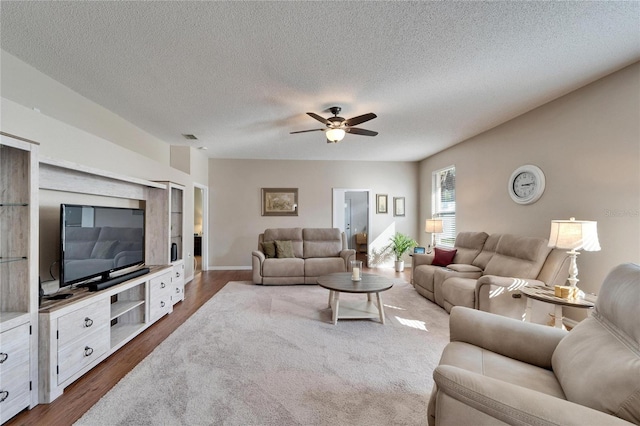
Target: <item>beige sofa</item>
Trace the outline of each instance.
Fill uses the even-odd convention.
[[[537,324],[527,323],[484,312],[461,307],[453,307],[450,317],[450,342],[445,348],[433,375],[435,383],[428,407],[429,425],[599,425],[640,424],[640,311],[637,306],[640,299],[640,266],[635,264],[623,264],[612,270],[603,283],[593,313],[569,332]]]
[[[339,272],[346,272],[350,261],[355,259],[355,250],[347,248],[346,235],[337,228],[270,228],[258,236],[258,250],[252,252],[252,260],[253,282],[257,284],[273,285],[300,284],[316,284],[317,277],[328,274]],[[266,257],[263,242],[290,241],[293,249],[293,257],[286,258]]]
[[[462,232],[457,235],[455,243],[456,253],[451,264],[446,267],[432,265],[434,254],[413,254],[412,282],[417,292],[451,312],[452,306],[464,306],[515,318],[521,319],[525,309],[525,302],[518,289],[525,285],[546,285],[551,286],[563,284],[568,276],[569,260],[565,250],[551,250],[546,239],[506,234],[495,234],[489,235],[483,232]],[[547,322],[549,307],[536,303],[534,322]]]

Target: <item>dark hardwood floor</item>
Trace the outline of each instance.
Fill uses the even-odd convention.
[[[240,271],[208,271],[197,274],[185,287],[185,300],[175,305],[172,313],[164,317],[65,389],[63,394],[50,404],[39,404],[31,410],[24,410],[4,426],[31,425],[53,425],[58,426],[71,425],[87,411],[120,380],[150,353],[188,318],[219,291],[230,281],[251,281],[252,272],[248,270]],[[410,268],[400,273],[395,272],[393,268],[369,269],[365,267],[363,271],[400,279],[409,282],[411,273]]]

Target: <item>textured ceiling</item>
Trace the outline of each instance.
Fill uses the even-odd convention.
[[[640,59],[640,3],[636,1],[544,2],[160,2],[15,2],[1,1],[1,48],[169,144],[207,146],[210,158],[347,160],[418,161]],[[329,117],[324,110],[333,105],[341,106],[345,118],[374,111],[379,117],[357,127],[378,131],[376,138],[348,134],[340,144],[327,144],[321,132],[290,135],[291,131],[319,128],[323,125],[304,114],[307,110]],[[195,133],[199,141],[185,141],[182,133]]]

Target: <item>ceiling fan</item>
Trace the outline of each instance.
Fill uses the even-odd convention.
[[[334,106],[328,109],[335,116],[326,119],[312,112],[307,112],[307,115],[325,124],[327,128],[321,129],[315,129],[290,132],[290,134],[309,132],[316,131],[322,131],[326,133],[327,143],[336,143],[342,140],[346,133],[368,136],[376,136],[379,132],[353,127],[354,126],[360,124],[378,117],[373,113],[369,113],[347,119],[338,116],[341,110],[339,106]]]

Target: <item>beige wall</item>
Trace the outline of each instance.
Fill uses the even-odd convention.
[[[597,221],[602,250],[598,252],[583,252],[578,258],[580,287],[589,292],[597,292],[606,274],[616,265],[625,262],[640,262],[640,62],[626,68],[427,159],[420,163],[420,220],[430,217],[431,207],[430,188],[431,172],[445,166],[456,165],[457,213],[458,230],[483,230],[487,232],[506,232],[548,238],[551,219],[567,219],[572,216],[578,219]],[[535,164],[545,172],[546,190],[541,199],[532,205],[522,206],[512,202],[507,192],[507,182],[512,172],[522,164]]]
[[[210,228],[211,240],[209,256],[210,269],[223,269],[241,267],[248,268],[251,264],[251,252],[257,248],[257,236],[267,228],[284,227],[332,227],[332,188],[371,189],[374,195],[380,193],[389,195],[389,214],[373,214],[370,235],[372,241],[391,230],[405,233],[417,239],[418,175],[418,164],[413,162],[287,161],[235,160],[221,160],[211,159],[209,163],[210,213]],[[299,189],[299,217],[261,217],[261,191],[262,187],[294,187]],[[406,217],[393,217],[390,200],[395,197],[406,196]]]

